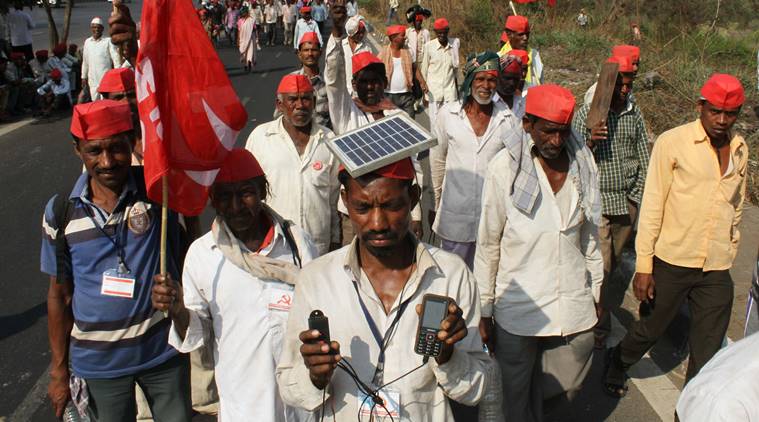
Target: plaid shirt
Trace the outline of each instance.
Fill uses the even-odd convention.
[[[639,108],[633,101],[629,101],[626,109],[619,114],[610,110],[607,119],[607,125],[609,133],[608,140],[596,144],[593,151],[599,174],[602,206],[603,215],[625,215],[629,213],[627,201],[631,201],[639,205],[641,201],[650,155],[648,147],[649,140],[643,119]],[[585,122],[591,104],[586,104],[575,114],[572,126],[584,138],[586,142],[590,140],[591,131],[586,126]]]
[[[326,86],[322,74],[309,78],[314,89],[315,98],[314,117],[314,121],[320,125],[332,130],[332,125],[330,119]],[[302,66],[301,68],[290,73],[291,74],[306,75],[305,70]],[[275,119],[283,114],[275,107],[274,114]]]

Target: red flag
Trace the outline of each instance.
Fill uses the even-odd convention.
[[[169,176],[169,208],[186,215],[199,215],[207,203],[207,191],[227,153],[234,145],[238,134],[247,121],[247,114],[232,87],[223,65],[196,15],[191,0],[151,0],[143,3],[140,43],[136,69],[138,108],[143,131],[145,179],[149,199],[158,202],[162,200],[161,176]]]

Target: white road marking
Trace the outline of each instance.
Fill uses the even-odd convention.
[[[27,118],[20,121],[6,125],[7,126],[0,127],[0,136],[2,136],[31,123],[36,120],[32,118]]]
[[[8,418],[9,421],[26,421],[31,420],[34,414],[45,400],[47,392],[47,388],[50,378],[49,374],[50,370],[48,366],[35,384],[27,394],[21,403]]]
[[[275,54],[275,58],[279,58],[282,54],[282,52],[278,52]]]
[[[261,77],[262,79],[267,77],[268,76],[268,72],[265,72],[261,74]]]

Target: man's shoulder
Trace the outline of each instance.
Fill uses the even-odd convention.
[[[305,287],[312,284],[329,284],[337,281],[334,279],[335,269],[344,267],[345,258],[350,248],[350,244],[341,248],[316,258],[305,265],[302,269],[298,278],[298,282],[303,284]]]
[[[695,141],[698,130],[698,120],[695,120],[670,129],[662,133],[657,139],[655,144],[664,145],[669,145],[687,141]]]
[[[444,250],[440,248],[427,243],[422,242],[422,244],[433,259],[438,267],[446,277],[449,277],[469,271],[467,266],[461,257],[453,253]]]
[[[277,132],[277,128],[282,117],[278,117],[278,118],[268,122],[258,125],[250,134],[248,139],[248,143],[255,142],[262,139],[268,135]]]

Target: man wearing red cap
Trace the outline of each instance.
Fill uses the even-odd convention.
[[[303,75],[307,76],[314,90],[315,100],[314,110],[315,112],[314,116],[315,122],[324,127],[331,129],[332,125],[329,114],[328,99],[326,89],[326,85],[319,69],[319,62],[322,51],[318,36],[315,32],[310,32],[302,35],[300,44],[298,48],[297,55],[302,65],[301,68],[290,73],[292,75]],[[281,116],[282,112],[276,107],[274,113],[274,118]]]
[[[512,15],[507,18],[504,28],[508,41],[504,44],[499,52],[499,56],[503,56],[511,50],[523,50],[528,52],[529,58],[528,63],[522,63],[528,66],[525,78],[525,86],[523,94],[525,94],[530,87],[542,84],[543,80],[543,64],[538,50],[529,47],[530,29],[529,22],[526,17],[517,15]]]
[[[298,49],[302,36],[307,33],[312,32],[316,32],[320,46],[323,45],[322,37],[317,23],[311,17],[311,9],[309,6],[305,6],[300,9],[301,18],[299,18],[295,25],[293,43],[296,50]]]
[[[53,111],[65,110],[69,109],[71,105],[70,85],[68,80],[59,69],[53,69],[49,74],[49,80],[37,89],[38,98],[37,102],[39,106],[39,116],[48,117]]]
[[[527,55],[522,56],[517,54],[513,54],[515,49],[499,58],[499,65],[500,70],[497,87],[497,93],[494,102],[503,102],[520,121],[524,116],[525,99],[521,94],[524,84],[524,77],[526,73],[526,65],[523,60],[527,61]]]
[[[620,283],[611,284],[610,279],[621,259],[623,249],[632,236],[633,229],[643,193],[649,159],[649,138],[640,109],[630,98],[635,77],[632,61],[629,56],[610,57],[609,62],[618,63],[619,69],[607,118],[594,128],[587,128],[586,121],[591,104],[584,104],[576,114],[573,121],[573,127],[591,149],[598,167],[603,213],[599,230],[600,245],[604,262],[604,278],[602,299],[601,303],[603,310],[599,318],[599,325],[595,328],[596,348],[604,349],[606,338],[611,331],[610,312],[617,306],[624,295],[624,291],[618,291]]]
[[[134,71],[130,68],[119,68],[110,70],[105,73],[98,88],[98,92],[108,99],[117,101],[124,100],[128,101],[130,105],[136,110],[135,76]]]
[[[282,405],[274,375],[276,363],[280,358],[288,314],[293,297],[294,284],[301,267],[318,255],[303,229],[286,220],[265,204],[269,185],[262,168],[250,152],[244,149],[233,149],[229,153],[209,191],[211,204],[216,213],[210,232],[193,242],[188,251],[180,285],[170,277],[156,276],[152,292],[152,301],[155,308],[169,313],[173,324],[167,341],[180,352],[189,353],[210,346],[213,350],[213,366],[220,402],[219,418],[225,421],[240,422],[249,421],[254,414],[257,420],[276,422],[305,421],[300,411]]]
[[[439,18],[434,23],[433,28],[437,38],[426,43],[422,51],[422,59],[417,71],[417,77],[424,93],[429,106],[428,112],[430,121],[434,122],[438,111],[444,104],[458,100],[457,76],[459,61],[459,38],[449,38],[449,24],[445,18]]]
[[[30,66],[35,77],[35,85],[40,86],[47,81],[48,74],[53,70],[49,63],[47,50],[39,50],[35,52],[35,58],[29,62],[29,66]]]
[[[425,18],[425,15],[421,13],[417,13],[414,17],[413,26],[406,29],[406,36],[407,46],[411,55],[415,68],[421,61],[423,48],[426,43],[430,41],[430,31],[422,26]]]
[[[393,25],[386,28],[386,33],[389,39],[389,44],[383,48],[378,57],[384,64],[389,82],[385,92],[391,101],[399,108],[409,114],[412,118],[415,116],[414,99],[412,92],[413,84],[413,71],[411,54],[406,46],[406,27],[402,25]]]
[[[120,67],[122,63],[122,59],[117,46],[110,42],[110,37],[103,37],[103,32],[104,28],[102,19],[99,16],[92,19],[90,26],[92,36],[85,40],[82,50],[82,68],[81,72],[82,80],[82,91],[79,98],[79,103],[83,103],[87,96],[92,100],[102,99],[102,95],[97,90],[103,75],[109,70],[113,68]]]
[[[290,75],[283,77],[277,90],[276,106],[283,115],[273,121],[260,125],[251,133],[245,147],[255,155],[266,173],[270,186],[271,197],[267,200],[267,204],[287,219],[291,220],[304,229],[311,237],[320,256],[340,246],[340,222],[337,210],[339,187],[337,176],[338,163],[326,144],[326,140],[334,135],[330,130],[313,121],[313,115],[315,99],[313,89],[306,75]]]
[[[351,68],[353,72],[349,81],[357,96],[352,96],[344,83],[346,76],[344,63],[348,60],[344,49],[340,47],[346,36],[345,20],[335,16],[335,12],[340,10],[345,0],[336,0],[332,5],[333,21],[333,29],[327,44],[325,67],[325,76],[330,112],[335,133],[339,135],[361,127],[384,117],[403,112],[384,95],[388,82],[384,63],[368,51],[359,52],[351,57]],[[343,244],[354,238],[350,226],[347,222],[347,210],[340,200],[338,206],[343,218]],[[422,233],[422,224],[421,205],[412,211],[414,231],[420,238]],[[417,179],[421,186],[422,175],[420,166],[416,166],[418,172]]]
[[[10,56],[10,60],[6,65],[5,77],[9,86],[9,90],[7,110],[10,114],[19,115],[26,113],[33,104],[37,87],[35,80],[34,74],[25,57],[23,52],[13,52]]]
[[[523,135],[520,121],[503,102],[493,103],[498,78],[499,58],[495,52],[486,52],[477,56],[471,55],[465,66],[465,79],[462,88],[462,101],[451,102],[442,107],[432,125],[432,131],[439,141],[430,154],[431,177],[435,201],[435,211],[430,216],[430,221],[434,221],[432,228],[440,238],[442,249],[459,255],[471,270],[473,264],[478,224],[481,212],[482,185],[488,164],[495,155],[511,142],[517,142]]]
[[[132,136],[133,125],[128,103],[104,100],[75,106],[71,126],[75,149],[86,169],[71,190],[54,196],[47,204],[42,224],[41,270],[50,276],[48,299],[48,320],[51,355],[51,376],[48,393],[57,417],[61,417],[68,401],[73,397],[80,412],[87,412],[92,419],[101,421],[136,420],[135,385],[139,383],[147,397],[155,420],[186,421],[191,419],[188,361],[167,343],[171,322],[153,308],[150,298],[153,278],[159,271],[159,249],[161,221],[161,206],[148,200],[140,167],[131,168]],[[168,212],[167,269],[173,279],[179,279],[179,266],[184,254],[181,227],[176,213]],[[74,375],[70,380],[69,361]]]
[[[637,322],[617,346],[610,350],[610,364],[604,380],[606,392],[618,398],[626,393],[626,371],[652,347],[663,333],[687,298],[690,312],[689,356],[686,383],[693,378],[720,348],[730,320],[733,297],[733,283],[729,270],[736,255],[740,236],[738,228],[745,198],[747,176],[748,148],[743,138],[732,130],[746,97],[740,81],[731,75],[714,74],[702,87],[697,109],[700,115],[696,120],[663,133],[654,144],[644,190],[636,240],[636,272],[633,282],[635,296],[652,310],[650,316]]]
[[[512,142],[490,162],[484,184],[474,272],[478,283],[482,308],[481,335],[500,365],[504,390],[503,409],[506,421],[530,422],[543,420],[545,400],[562,397],[571,400],[577,395],[591,366],[593,346],[593,332],[603,276],[603,265],[597,238],[598,226],[601,216],[601,203],[597,172],[592,153],[571,129],[575,100],[569,90],[550,84],[533,87],[526,99],[526,113],[523,119],[524,137]]]
[[[628,57],[632,64],[632,71],[633,77],[637,77],[640,64],[640,47],[631,45],[617,45],[612,47],[611,54],[612,57]],[[584,104],[591,104],[597,87],[597,82],[595,82],[586,92],[584,96]],[[628,98],[634,102],[634,94],[631,92]]]
[[[300,273],[289,318],[283,356],[277,369],[277,377],[284,402],[317,413],[326,419],[347,422],[390,414],[395,420],[428,421],[453,422],[453,417],[446,397],[470,405],[476,404],[482,396],[487,377],[485,369],[488,361],[476,328],[480,315],[475,280],[459,257],[423,243],[410,233],[411,211],[419,200],[421,190],[413,183],[415,172],[411,159],[406,158],[354,179],[345,170],[340,173],[343,200],[347,205],[351,221],[357,236],[349,245],[315,260]],[[447,316],[442,322],[436,338],[443,342],[440,355],[429,360],[413,352],[422,300],[427,293],[448,297]],[[329,319],[330,344],[320,340],[320,331],[308,330],[308,319],[313,310],[321,310]],[[346,370],[348,362],[361,383],[369,386],[374,399],[362,394]]]

